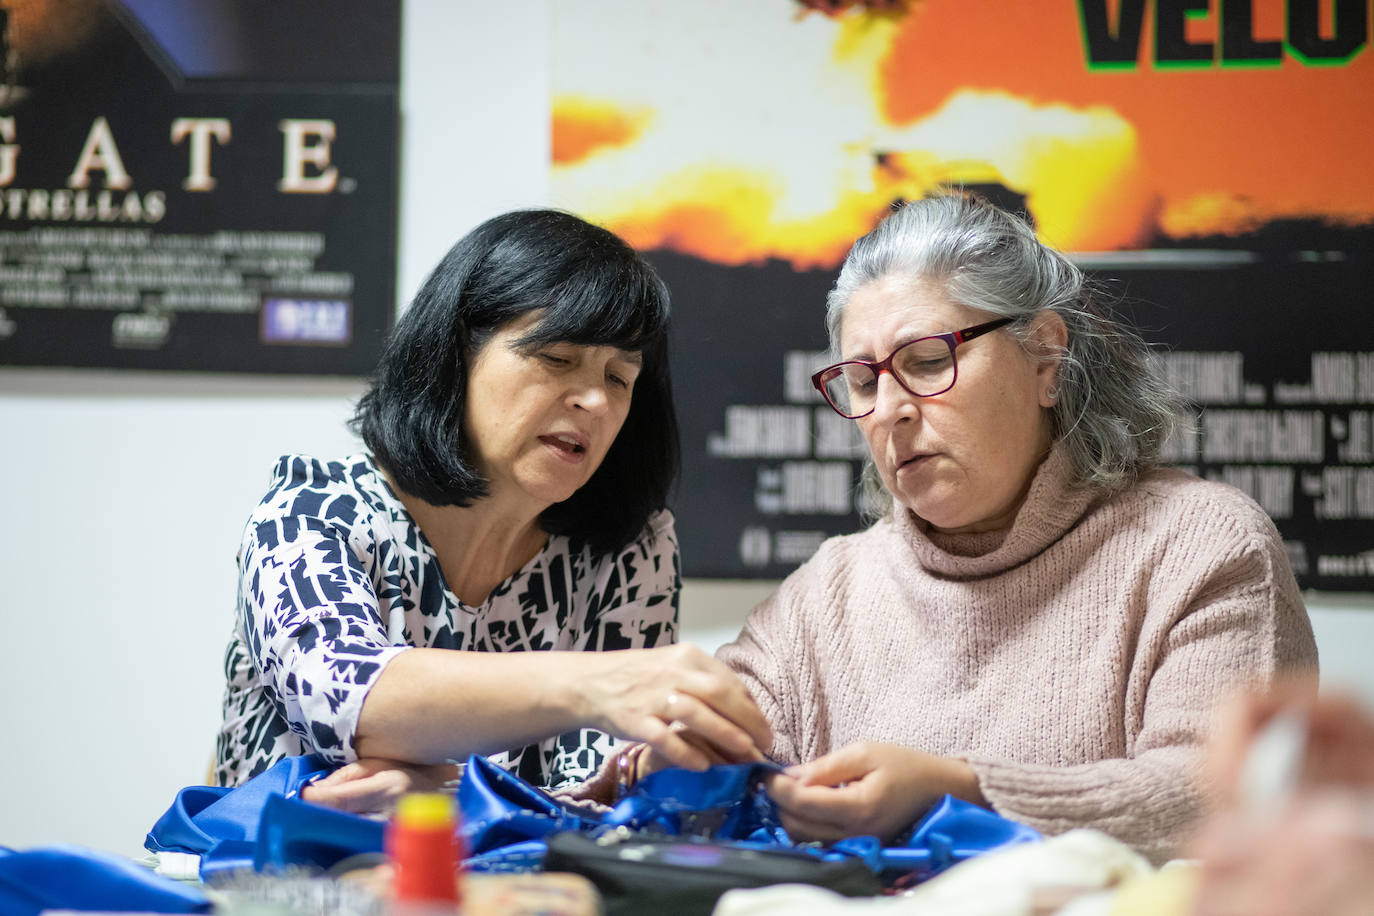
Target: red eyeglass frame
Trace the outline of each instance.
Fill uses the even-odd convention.
[[[878,361],[857,359],[843,361],[821,369],[811,376],[812,384],[838,414],[849,419],[859,419],[872,413],[876,406],[861,414],[853,415],[844,412],[831,398],[826,385],[842,372],[846,365],[859,365],[867,367],[877,378],[885,371],[906,391],[915,397],[934,397],[951,389],[958,380],[958,362],[955,350],[959,345],[1014,322],[1015,318],[1005,317],[960,330],[925,336],[909,341],[893,350],[885,359]],[[892,368],[895,355],[908,347],[921,342],[935,339],[942,340],[949,347],[954,370],[950,384],[939,391],[922,394],[913,391]]]

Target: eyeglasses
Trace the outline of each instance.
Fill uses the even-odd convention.
[[[843,417],[856,420],[870,414],[875,410],[879,375],[887,370],[903,389],[917,397],[932,397],[950,390],[957,380],[957,363],[955,351],[959,345],[1013,322],[1014,318],[1001,318],[961,330],[919,338],[902,345],[882,361],[850,360],[827,367],[811,376],[812,383],[825,397],[832,408]]]

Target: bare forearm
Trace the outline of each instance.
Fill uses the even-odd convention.
[[[359,757],[382,757],[418,763],[434,763],[475,753],[486,754],[531,743],[593,722],[577,688],[580,679],[596,676],[597,655],[577,652],[485,653],[418,648],[402,653],[388,665],[367,696],[359,717],[354,747]]]
[[[687,738],[695,734],[731,759],[753,759],[772,741],[767,725],[742,684],[722,663],[686,645],[602,652],[481,653],[419,648],[401,653],[389,663],[370,690],[360,713],[353,744],[356,754],[426,764],[508,749],[582,727],[598,728],[617,737],[649,742],[675,765],[705,767],[711,759]]]

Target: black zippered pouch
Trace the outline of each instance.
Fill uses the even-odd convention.
[[[549,836],[543,863],[544,871],[572,872],[587,877],[602,892],[609,916],[654,912],[653,907],[676,914],[709,914],[720,896],[727,890],[785,883],[798,883],[824,887],[846,896],[870,896],[881,892],[881,884],[867,866],[859,859],[825,860],[805,852],[783,849],[758,849],[690,837],[618,836],[610,832],[597,839],[577,832],[563,832]]]

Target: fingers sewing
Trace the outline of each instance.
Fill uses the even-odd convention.
[[[810,786],[783,776],[771,782],[767,791],[782,811],[811,823],[837,829],[859,822],[862,813],[857,795],[852,789],[821,786]]]
[[[660,719],[650,717],[646,721],[637,738],[647,744],[667,761],[669,765],[695,770],[705,770],[712,764],[707,755],[683,738],[683,733],[672,729]]]
[[[815,759],[796,769],[803,784],[817,786],[835,786],[861,779],[873,769],[873,765],[866,750],[863,745],[849,745]]]
[[[680,723],[717,748],[730,760],[749,760],[756,749],[754,741],[750,735],[706,704],[691,695],[678,693],[669,713],[671,722]]]
[[[748,736],[749,744],[765,751],[772,743],[771,729],[757,705],[737,676],[717,660],[707,657],[714,667],[711,671],[684,672],[680,694],[687,694],[711,709]]]

